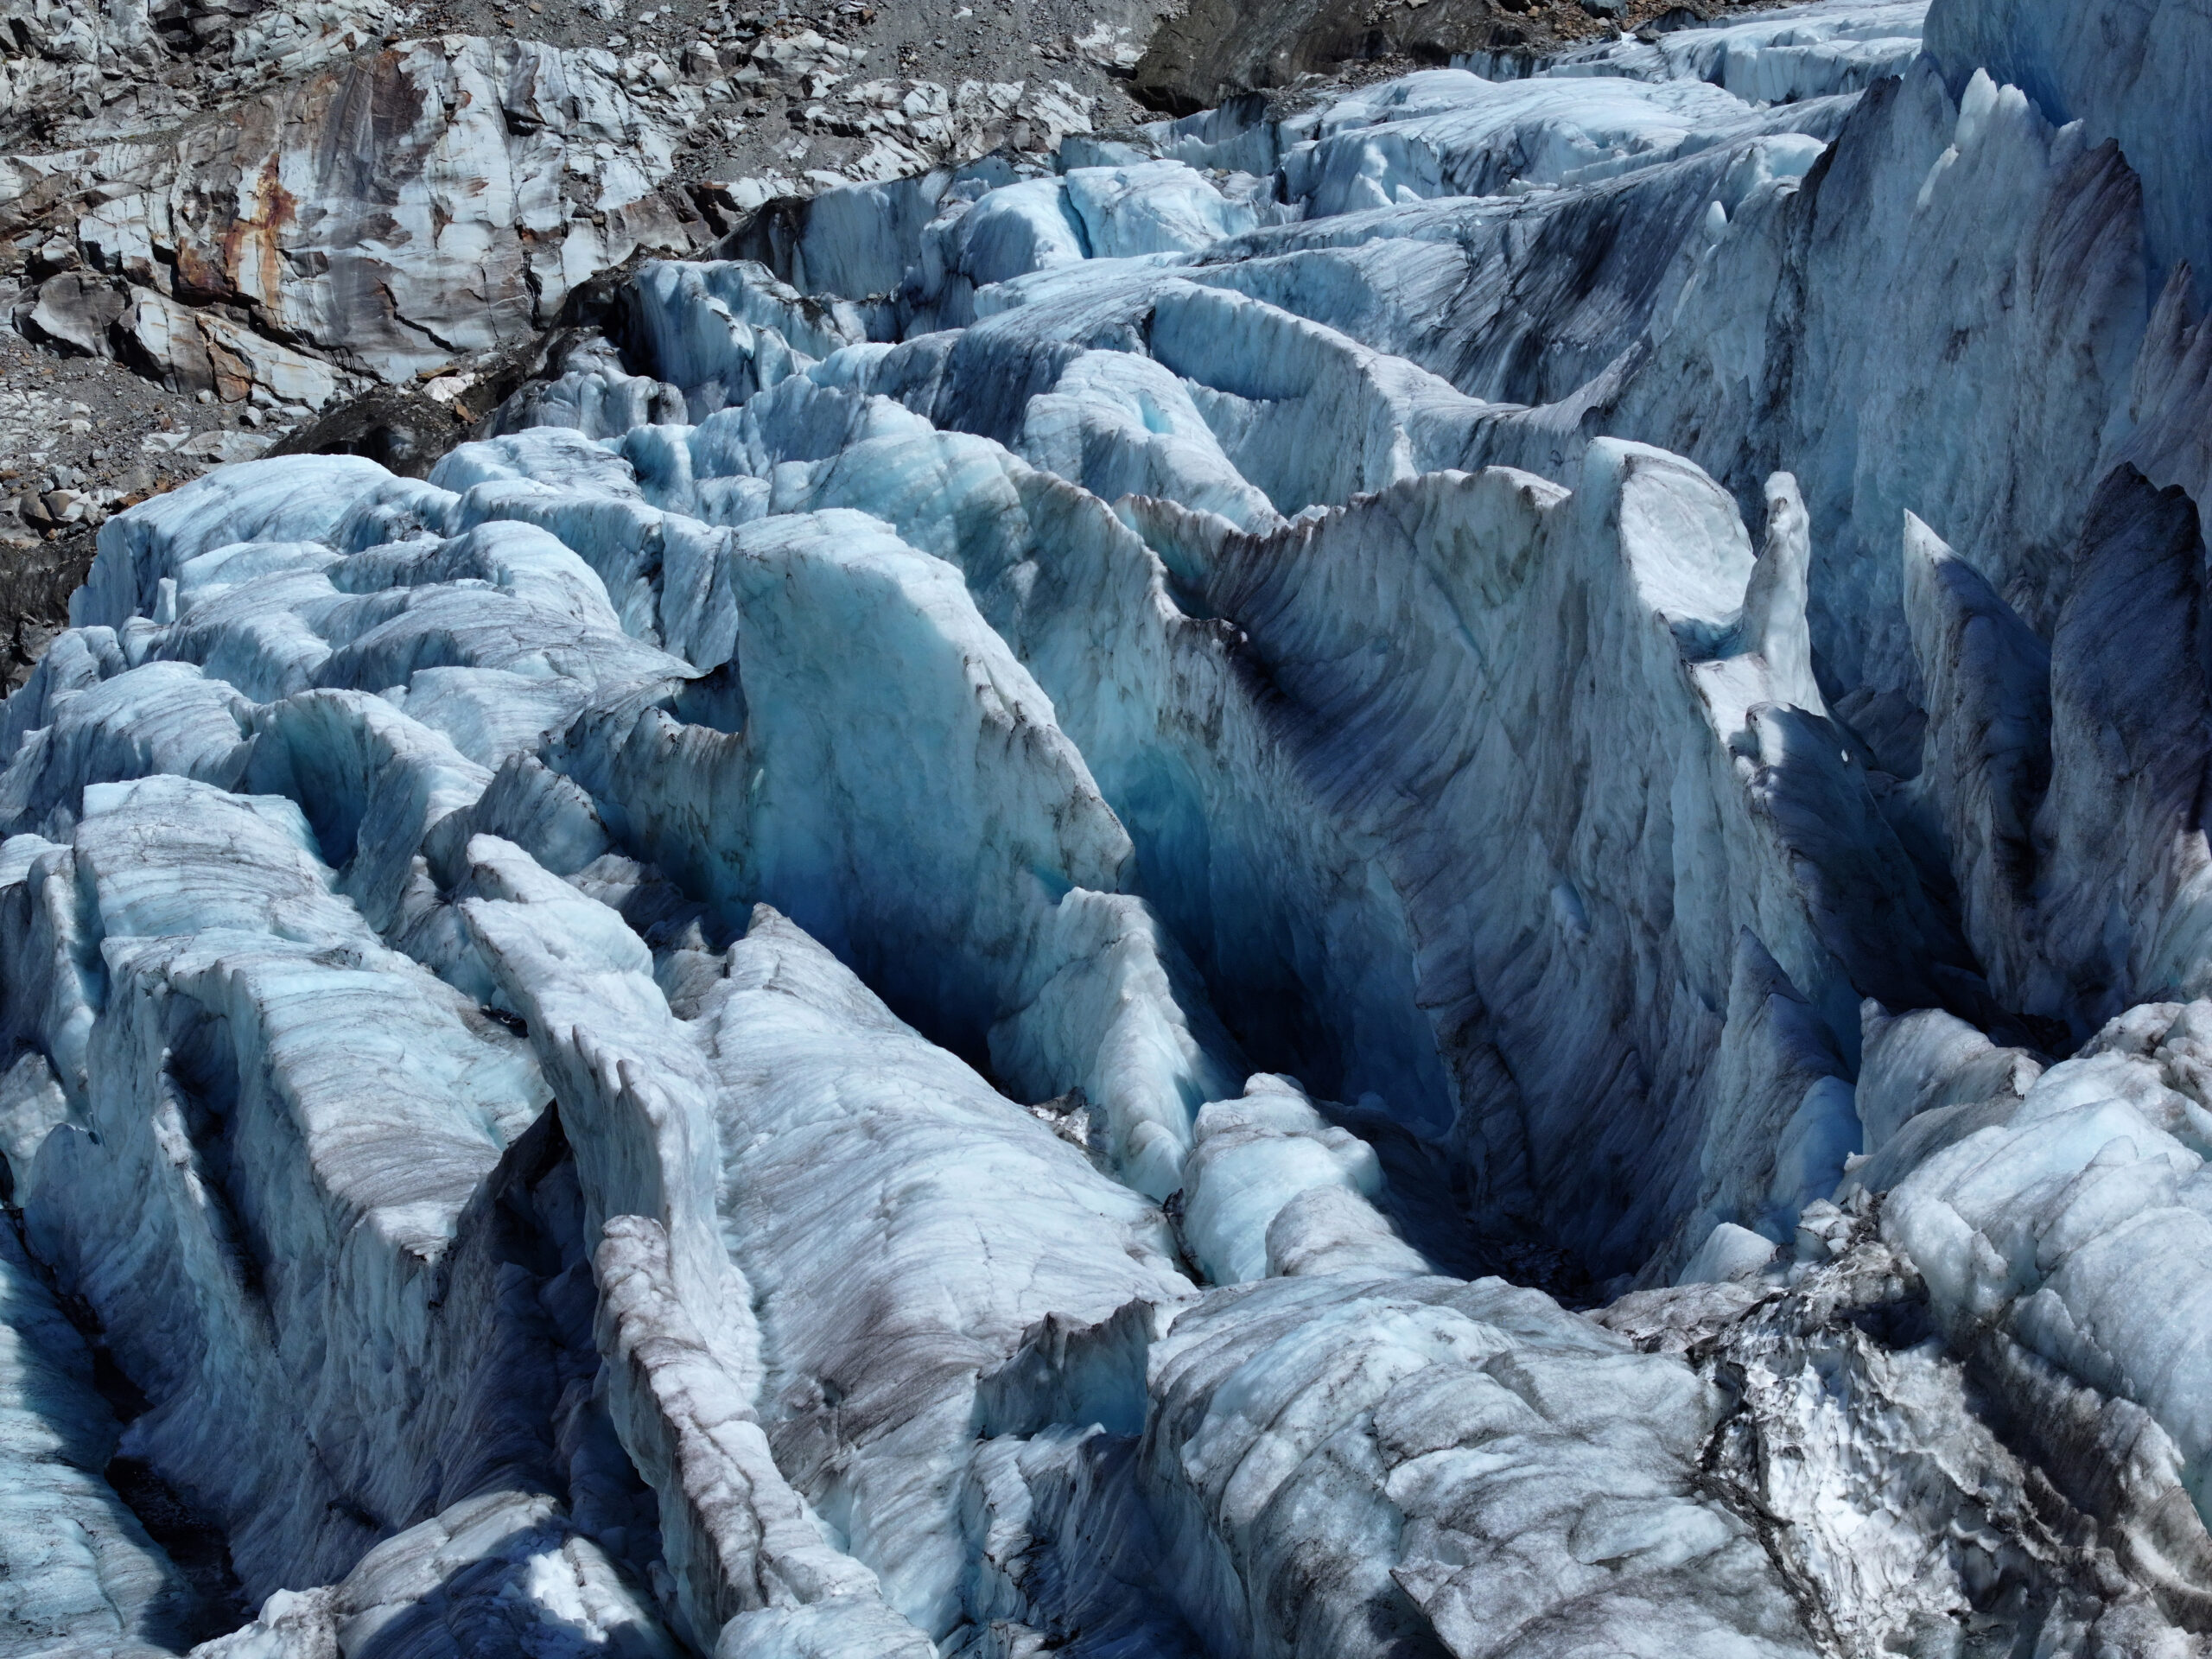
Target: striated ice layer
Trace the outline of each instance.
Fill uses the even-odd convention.
[[[340,455],[232,466],[111,520],[72,620],[0,715],[0,1141],[12,1214],[0,1244],[0,1507],[13,1503],[0,1646],[27,1653],[707,1655],[739,1659],[2024,1653],[2182,1659],[2212,1626],[2203,1159],[2212,1155],[2212,681],[2205,666],[2208,340],[2170,220],[2189,162],[2127,100],[2175,124],[2193,57],[2150,63],[2120,3],[2081,29],[2000,0],[1920,6],[1841,0],[1607,45],[1510,80],[1453,69],[1071,142],[1048,174],[995,157],[760,215],[714,259],[644,266],[612,312],[421,480]]]
[[[1548,76],[1619,76],[1644,80],[1697,79],[1719,86],[1747,102],[1776,104],[1861,90],[1875,81],[1903,73],[1919,54],[1930,0],[1826,0],[1825,3],[1792,6],[1713,26],[1680,29],[1649,40],[1624,38],[1573,50],[1536,72]]]
[[[1396,1653],[1434,1643],[1454,1654],[1579,1652],[1793,1655],[1811,1652],[1784,1584],[1745,1522],[1694,1492],[1694,1460],[1726,1409],[1720,1395],[1669,1357],[1641,1355],[1535,1293],[1500,1284],[1357,1276],[1279,1279],[1211,1295],[1154,1347],[1150,1380],[1155,1402],[1144,1440],[1146,1475],[1179,1561],[1181,1593],[1215,1650],[1297,1655]]]

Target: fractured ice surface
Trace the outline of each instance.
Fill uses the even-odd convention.
[[[1953,83],[1962,85],[1978,68],[2023,89],[2053,122],[2081,121],[2091,140],[2117,139],[2144,184],[2143,232],[2161,276],[2181,261],[2212,270],[2212,238],[2207,238],[2206,207],[2212,200],[2212,143],[2198,123],[2165,124],[2159,111],[2186,105],[2201,95],[2208,60],[2201,7],[2184,0],[1930,0],[1926,23],[1928,52]]]
[[[92,1357],[15,1238],[0,1239],[0,1285],[6,1297],[4,1338],[0,1338],[0,1455],[9,1475],[0,1505],[0,1563],[5,1563],[0,1611],[8,1651],[147,1656],[170,1651],[194,1622],[192,1590],[103,1478],[119,1437],[115,1419],[94,1388]]]
[[[1747,101],[1779,103],[1862,89],[1875,80],[1902,73],[1918,54],[1930,0],[1828,0],[1827,3],[1793,6],[1707,28],[1689,28],[1662,35],[1655,41],[1624,37],[1568,52],[1547,70],[1555,75],[1623,76],[1651,80],[1694,79],[1710,82]]]
[[[257,1610],[200,1651],[226,1659],[503,1652],[815,1659],[1607,1654],[2192,1654],[2212,1624],[2205,1158],[2212,1155],[2212,964],[2203,520],[2212,344],[2186,264],[2192,152],[2160,135],[2203,90],[2203,18],[2174,5],[1830,0],[1525,65],[1493,60],[1070,142],[1050,174],[995,157],[763,213],[714,261],[658,264],[425,480],[321,455],[232,466],[112,519],[72,620],[0,717],[0,1133],[12,1218],[0,1245],[0,1471],[9,1651],[174,1653]]]

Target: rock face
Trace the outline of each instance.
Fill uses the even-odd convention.
[[[1240,4],[1237,0],[1197,0],[1162,22],[1135,69],[1135,87],[1147,103],[1178,116],[1211,108],[1247,88],[1287,86],[1306,73],[1327,73],[1346,61],[1409,51],[1442,62],[1454,54],[1522,45],[1528,35],[1501,19],[1489,0],[1439,0],[1414,10],[1392,7],[1383,22],[1372,7],[1336,0],[1304,0],[1291,5]]]
[[[988,60],[953,0],[929,0],[891,15],[849,5],[811,18],[676,0],[626,19],[621,0],[433,0],[410,6],[351,0],[274,7],[255,0],[120,0],[90,10],[17,0],[0,8],[0,302],[13,326],[0,342],[12,397],[0,401],[0,542],[14,560],[81,566],[106,513],[219,464],[285,446],[366,453],[419,474],[537,367],[536,354],[596,315],[608,276],[650,254],[692,251],[769,201],[969,162],[999,149],[1034,173],[1065,136],[1089,130],[1151,20],[1146,0],[1115,0],[1077,41],[1041,16],[999,30]],[[19,672],[66,613],[48,606],[10,613]]]
[[[2090,30],[2005,3],[1919,6],[1830,0],[1768,16],[1604,40],[1510,79],[1496,61],[1054,140],[1053,164],[972,148],[1027,99],[805,96],[899,167],[734,218],[715,250],[658,185],[652,99],[606,53],[459,36],[323,63],[264,99],[269,124],[90,147],[123,182],[38,275],[25,325],[94,355],[175,315],[172,355],[278,396],[215,325],[390,388],[300,452],[242,461],[108,517],[63,630],[0,712],[0,1646],[50,1653],[715,1655],[734,1658],[1999,1654],[2183,1659],[2212,1639],[2203,1160],[2212,1155],[2204,330],[2174,233],[2188,154],[2099,88],[2202,101],[2185,54],[2146,67],[2124,0]],[[1999,74],[2063,39],[2075,119]],[[188,11],[144,26],[240,51],[263,13]],[[716,77],[855,62],[789,33]],[[664,233],[689,256],[585,283]]]
[[[631,101],[609,53],[565,53],[526,42],[448,39],[377,53],[238,105],[224,122],[197,124],[175,148],[111,143],[72,160],[91,197],[76,230],[87,268],[51,276],[33,292],[25,327],[87,353],[123,355],[174,386],[241,401],[257,385],[280,401],[318,407],[336,393],[341,370],[390,382],[514,341],[557,312],[571,286],[645,244],[682,249],[686,240],[654,187],[669,175],[671,132]],[[35,188],[27,158],[16,162],[18,196]]]
[[[1726,30],[1708,27],[1738,7],[1719,0],[1684,6],[1668,0],[1421,0],[1380,6],[1357,0],[1192,0],[1162,19],[1140,55],[1131,54],[1132,91],[1150,107],[1181,117],[1223,104],[1254,88],[1290,88],[1303,77],[1338,73],[1350,65],[1395,58],[1433,66],[1471,61],[1524,75],[1539,64],[1571,66],[1615,54],[1614,40],[1633,36],[1647,59],[1649,48],[1685,29],[1723,58],[1731,51]],[[1892,31],[1888,57],[1914,55],[1924,0],[1910,0],[1910,22]],[[1825,18],[1806,24],[1794,15],[1783,25],[1794,46],[1824,36],[1830,27]]]

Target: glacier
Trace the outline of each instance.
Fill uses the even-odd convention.
[[[1528,62],[1495,56],[1064,142],[1051,171],[1003,153],[774,205],[704,259],[651,261],[424,477],[339,454],[234,463],[111,518],[64,631],[0,713],[0,1652],[270,1659],[493,1654],[880,1659],[2199,1654],[2212,1637],[2212,871],[2206,543],[2212,342],[2198,302],[2212,21],[2193,0],[1821,0]]]

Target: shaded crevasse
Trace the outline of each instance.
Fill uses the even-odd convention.
[[[4,1407],[0,1407],[0,1442],[10,1476],[5,1509],[8,1596],[3,1616],[12,1630],[41,1633],[56,1651],[143,1656],[173,1651],[206,1619],[192,1588],[102,1476],[114,1453],[119,1426],[95,1389],[93,1358],[12,1234],[0,1241],[0,1270],[5,1274]],[[27,1082],[10,1077],[10,1094],[19,1099]]]
[[[20,949],[91,951],[99,1005],[80,1065],[61,1072],[70,1109],[16,1179],[31,1239],[98,1311],[120,1361],[155,1404],[132,1427],[130,1447],[231,1526],[233,1557],[250,1591],[303,1572],[328,1576],[388,1517],[405,1522],[535,1451],[531,1431],[502,1425],[516,1401],[517,1350],[543,1338],[525,1310],[504,1308],[497,1263],[447,1259],[460,1213],[545,1103],[532,1069],[511,1039],[426,974],[386,952],[328,883],[295,807],[162,777],[95,788],[75,840],[41,855],[11,895]],[[99,1225],[86,1195],[105,1189],[105,1205],[139,1219],[122,1235]],[[351,1002],[355,1042],[333,1046],[321,1034]],[[243,1422],[267,1449],[262,1459],[238,1459],[232,1436]],[[188,911],[220,919],[198,931],[177,925]],[[416,1313],[397,1326],[382,1322],[396,1304]],[[453,1320],[429,1319],[430,1304],[451,1302]],[[301,1374],[323,1384],[296,1393]]]
[[[1596,1259],[1641,1260],[1674,1228],[1677,1263],[1717,1221],[1755,1223],[1829,1186],[1857,1135],[1840,1089],[1809,1090],[1747,1136],[1707,1074],[1743,973],[1819,1011],[1794,1042],[1830,1053],[1814,1071],[1847,1077],[1850,1048],[1820,1031],[1853,1026],[1861,994],[1942,1000],[1946,965],[1961,995],[1974,995],[1966,953],[1928,899],[1833,727],[1782,700],[1772,661],[1793,661],[1783,625],[1761,617],[1763,652],[1745,652],[1745,590],[1757,568],[1731,501],[1692,467],[1654,451],[1597,445],[1574,497],[1514,474],[1435,475],[1269,539],[1220,535],[1195,549],[1209,598],[1239,618],[1283,698],[1269,713],[1319,795],[1371,846],[1416,940],[1416,995],[1452,1072],[1459,1135],[1501,1205],[1527,1205]],[[1770,564],[1804,557],[1779,501]],[[1749,1145],[1771,1149],[1769,1170],[1738,1156]],[[1565,683],[1547,665],[1563,659],[1586,665]],[[1881,927],[1862,907],[1884,894]]]
[[[173,528],[139,544],[114,537],[175,620],[130,626],[147,668],[124,664],[93,689],[60,690],[65,652],[41,683],[48,728],[70,730],[73,702],[149,672],[168,677],[165,650],[227,665],[272,699],[246,714],[253,785],[283,792],[231,798],[210,785],[159,774],[85,791],[68,857],[109,868],[105,837],[125,830],[158,862],[183,803],[245,815],[218,841],[248,855],[237,905],[270,917],[280,949],[301,933],[327,955],[330,938],[351,938],[363,968],[415,976],[433,1006],[465,987],[463,1028],[484,1033],[524,1104],[509,1136],[543,1116],[549,1096],[573,1161],[583,1236],[596,1236],[597,1346],[605,1366],[594,1392],[632,1464],[656,1493],[656,1541],[645,1567],[665,1575],[665,1613],[696,1644],[718,1640],[730,1652],[779,1651],[787,1640],[899,1643],[916,1629],[949,1639],[1016,1611],[1036,1629],[1065,1628],[1071,1599],[1138,1620],[1134,1589],[1110,1574],[1075,1586],[1001,1577],[989,1541],[1055,1516],[1054,1533],[1103,1524],[1098,1516],[1152,1510],[1131,1422],[1101,1443],[1033,1422],[973,1470],[976,1398],[954,1370],[949,1393],[917,1393],[942,1351],[975,1378],[1003,1368],[1055,1319],[1108,1321],[1128,1305],[1159,1308],[1156,1330],[1193,1294],[1164,1255],[1173,1234],[1157,1210],[1098,1173],[1088,1156],[1140,1184],[1178,1179],[1175,1161],[1148,1166],[1116,1114],[1131,1096],[1122,1062],[1071,1079],[1070,1102],[1041,1111],[1081,1150],[899,1024],[829,952],[780,918],[719,955],[719,913],[740,880],[803,895],[823,890],[803,874],[721,875],[739,857],[810,823],[875,836],[885,852],[904,820],[808,817],[819,798],[858,792],[867,751],[823,748],[828,683],[803,677],[823,648],[809,643],[810,626],[895,653],[909,686],[940,683],[950,702],[904,701],[898,715],[931,732],[943,765],[908,772],[939,817],[963,799],[996,803],[996,817],[944,840],[951,847],[989,846],[999,823],[1020,835],[1021,787],[1037,787],[1059,841],[999,856],[1019,906],[1049,901],[1064,916],[1100,902],[1141,917],[1141,906],[1109,891],[1021,899],[1040,857],[1112,887],[1130,846],[1050,718],[1050,704],[980,619],[956,569],[840,509],[738,526],[711,543],[718,574],[688,614],[668,605],[679,565],[668,556],[676,535],[702,545],[708,529],[635,498],[610,522],[636,527],[650,517],[663,553],[658,599],[664,634],[702,659],[694,666],[631,639],[613,627],[600,569],[618,572],[621,555],[604,540],[571,563],[556,556],[543,522],[590,522],[552,486],[489,477],[457,495],[364,480],[361,499],[342,513],[282,482],[321,462],[266,463],[263,482],[219,476],[207,493],[235,493],[243,482],[333,523],[365,523],[398,496],[418,518],[518,503],[540,523],[490,518],[443,539],[374,543],[352,554],[304,542],[200,552],[181,496],[168,510]],[[1038,1209],[1037,1221],[976,1186],[975,1153],[951,1157],[936,1201],[954,1237],[995,1217],[1008,1242],[976,1262],[923,1243],[912,1269],[893,1252],[873,1292],[834,1266],[810,1218],[830,1191],[854,1192],[873,1160],[912,1196],[891,1212],[862,1205],[852,1250],[861,1260],[881,1248],[874,1230],[933,1213],[915,1191],[916,1154],[952,1132],[953,1117],[912,1116],[934,1091],[966,1119],[978,1149],[1001,1144],[1058,1185],[1008,1172]],[[1065,935],[1015,933],[1016,972],[1046,967],[1046,991],[1014,1015],[1043,1063],[1084,1051],[1067,1045],[1097,1034],[1102,1052],[1116,1034],[1080,1014],[1133,1000],[1112,986],[1151,984],[1163,1011],[1205,1006],[1165,940],[1068,952],[1071,985],[1053,954]],[[1264,1240],[1262,1263],[1295,1264],[1311,1279],[1421,1262],[1347,1190],[1327,1202],[1294,1182],[1253,1218]],[[316,1610],[421,1595],[379,1589],[358,1544],[328,1535],[312,1559],[264,1568],[276,1580],[320,1577],[336,1585],[321,1602],[271,1604],[264,1624],[312,1629]],[[991,1322],[969,1312],[885,1345],[885,1319],[935,1301],[912,1276],[953,1274],[988,1299],[1020,1288]],[[693,777],[785,779],[760,805],[704,816],[669,786],[668,760],[688,756]],[[847,886],[828,923],[920,932],[931,924],[899,918],[894,893]],[[1062,1279],[1040,1279],[1030,1239],[1066,1227],[1070,1205],[1089,1207],[1109,1232],[1064,1245]],[[978,968],[906,993],[950,1028],[989,973],[979,946]],[[566,681],[568,702],[520,699],[544,726],[505,727],[480,718],[507,686]],[[1142,573],[1166,607],[1166,577],[1140,541],[1109,517],[1090,520],[1100,546]],[[211,1365],[237,1365],[251,1302],[207,1322],[200,1341]],[[431,1255],[474,1246],[467,1213],[421,1211]],[[393,1504],[387,1524],[451,1530],[454,1497]],[[455,1169],[453,1200],[465,1209],[494,1183],[498,1145]],[[18,785],[29,798],[67,785],[48,772],[44,745],[27,745]],[[242,1385],[272,1421],[301,1409],[280,1377]],[[831,1156],[809,1155],[807,1114],[841,1101]],[[32,1167],[86,1183],[65,1138],[41,1148]],[[213,891],[131,887],[148,906],[206,906]],[[84,765],[140,771],[144,754],[79,744]],[[1169,1540],[1122,1553],[1154,1581],[1163,1581]],[[979,1539],[965,1500],[951,1500],[972,1481],[993,1494]],[[188,1419],[186,1395],[146,1371],[160,1411]],[[99,1077],[114,1014],[92,1013],[92,1074]],[[856,1296],[849,1337],[823,1319],[834,1294]],[[199,717],[211,731],[239,730],[239,710],[217,701]],[[334,1376],[321,1388],[351,1409],[374,1397]],[[369,696],[352,686],[405,676],[404,698]],[[189,1450],[148,1441],[181,1475],[195,1468]],[[555,1459],[531,1465],[557,1503],[563,1475]],[[246,1004],[257,1020],[283,1005],[273,985]],[[532,730],[494,769],[499,731]],[[274,1150],[245,1156],[274,1173],[298,1166]],[[836,1057],[817,1085],[806,1084],[808,1056]],[[1071,509],[1065,485],[1037,486],[1039,497]],[[979,749],[944,747],[964,732],[992,734]],[[896,984],[897,966],[847,945]],[[517,1019],[530,1037],[528,1053],[500,1027]],[[171,978],[198,966],[156,953]],[[221,580],[241,560],[263,580]],[[248,1497],[232,1493],[240,1521],[259,1517]],[[1018,703],[1034,729],[992,711]],[[1152,962],[1135,982],[1112,964]],[[483,458],[524,456],[512,440]],[[448,475],[460,479],[476,461],[461,457]],[[970,911],[967,925],[985,927],[991,912]]]
[[[638,1369],[650,1374],[629,1389],[616,1382],[610,1389],[615,1424],[629,1439],[640,1469],[664,1485],[663,1524],[677,1608],[692,1638],[708,1644],[726,1618],[748,1610],[772,1613],[789,1604],[779,1593],[729,1588],[762,1581],[754,1566],[761,1547],[712,1495],[725,1478],[714,1437],[749,1419],[760,1372],[738,1332],[749,1322],[734,1316],[727,1290],[717,1290],[730,1272],[717,1242],[713,1176],[683,1177],[684,1169],[704,1170],[685,1145],[711,1160],[715,1128],[708,1110],[686,1108],[701,1086],[695,1076],[687,1096],[683,1068],[668,1069],[683,1041],[650,977],[654,958],[615,913],[548,873],[525,853],[482,836],[463,842],[476,823],[524,832],[563,868],[588,869],[585,882],[606,892],[668,885],[642,871],[626,883],[609,846],[613,834],[575,785],[524,755],[512,755],[498,775],[459,753],[445,738],[380,700],[346,690],[307,690],[257,709],[254,757],[258,776],[311,804],[313,826],[286,802],[266,804],[298,858],[321,872],[308,847],[340,861],[338,874],[320,874],[302,890],[333,908],[321,927],[358,938],[371,965],[391,960],[354,909],[331,889],[345,888],[362,911],[472,993],[518,1014],[557,1045],[546,1056],[566,1104],[562,1117],[582,1175],[582,1223],[593,1232],[605,1231],[617,1215],[639,1216],[671,1238],[700,1241],[671,1252],[664,1243],[661,1301],[673,1306],[666,1315],[653,1315],[651,1297],[635,1315],[613,1319],[602,1338],[615,1378]],[[296,543],[280,544],[297,578],[277,594],[256,592],[251,604],[238,603],[230,584],[183,576],[184,649],[203,646],[243,664],[240,676],[270,690],[336,662],[334,678],[374,671],[361,664],[416,665],[432,696],[424,710],[435,715],[475,712],[456,700],[454,677],[488,673],[497,684],[539,677],[559,664],[613,671],[613,700],[640,695],[619,673],[625,666],[674,667],[679,679],[690,671],[632,645],[615,629],[595,575],[570,555],[567,564],[544,553],[543,532],[523,531],[537,563],[517,560],[517,536],[504,534],[499,570],[507,577],[515,627],[458,626],[455,614],[436,601],[486,588],[454,588],[450,578],[481,585],[485,534],[463,536],[441,558],[395,560],[389,546],[353,556],[358,563]],[[778,1515],[787,1538],[779,1548],[815,1563],[790,1573],[779,1567],[767,1583],[798,1582],[814,1600],[847,1601],[874,1582],[865,1567],[822,1544],[803,1503],[783,1482],[755,1427],[749,1464],[760,1496],[744,1512]],[[1025,1038],[1049,1065],[1061,1060],[1063,1041],[1096,1034],[1096,1022],[1084,1009],[1098,1005],[1096,976],[1088,966],[1070,982],[1054,983],[1051,973],[1020,1015],[1032,1020]],[[612,955],[607,968],[631,975],[639,1027],[625,1035],[601,1035],[610,1005],[603,969],[582,1003],[559,992],[560,978],[537,964],[548,942],[564,958],[574,959],[580,940],[596,937]],[[669,1395],[656,1364],[635,1364],[640,1348],[652,1354],[660,1325],[703,1332],[695,1368],[707,1378],[709,1396],[730,1402],[700,1418],[698,1408],[681,1403],[696,1394],[696,1384]],[[930,560],[899,547],[885,534],[894,575],[901,558],[925,586],[915,608],[916,648],[974,614],[956,581],[951,595],[927,600]],[[1143,1202],[1087,1170],[1082,1158],[977,1083],[972,1086],[1013,1115],[1013,1126],[1075,1166],[1142,1227]],[[1089,1079],[1102,1103],[1122,1099],[1119,1075],[1148,1070],[1141,1038],[1134,1054],[1105,1060],[1106,1075]],[[276,627],[270,606],[289,596],[346,642],[336,649],[295,614]],[[1127,849],[1100,806],[1090,835],[1106,835],[1106,876]],[[56,785],[35,749],[17,779],[21,787]],[[958,1616],[948,1579],[929,1610],[939,1627]],[[1141,925],[1120,955],[1141,977],[1147,942]],[[519,1080],[537,1109],[545,1099],[535,1067],[524,1064]],[[491,733],[471,721],[455,728],[481,753]],[[1079,778],[1081,766],[1064,754],[1042,776]],[[601,1278],[612,1286],[629,1270],[601,1251]],[[188,535],[180,533],[156,553],[197,556]],[[966,1413],[955,1409],[956,1429],[943,1456],[954,1456],[966,1433]],[[284,863],[264,848],[246,857],[261,881],[263,867]],[[1014,736],[1016,753],[1056,741],[1049,728],[1039,737]],[[126,752],[107,759],[125,772],[142,769],[145,756]],[[1005,1340],[1010,1345],[1042,1306],[1018,1313]],[[677,918],[677,938],[696,947],[699,924]],[[218,1328],[208,1342],[218,1351],[238,1339],[237,1329]],[[274,636],[281,667],[274,674],[260,648]],[[974,646],[988,654],[996,644],[969,622]],[[366,619],[355,614],[354,592],[376,598]],[[946,991],[945,1013],[957,1020],[968,1007]],[[477,1026],[512,1046],[494,1020],[478,1018]],[[232,710],[219,702],[207,711],[210,720],[229,720]],[[554,579],[552,588],[528,590],[533,571]],[[1022,677],[999,648],[1001,677]],[[704,1451],[683,1442],[699,1436],[682,1425],[693,1425],[710,1442]],[[340,1604],[361,1595],[349,1583],[335,1592]],[[751,706],[767,707],[763,683],[755,683]],[[343,1566],[343,1545],[332,1544],[324,1558]],[[772,613],[755,604],[755,626],[769,626]],[[585,678],[577,689],[580,701],[594,696],[594,681]],[[1105,1007],[1116,1006],[1116,978],[1108,980]],[[118,687],[137,674],[116,661]],[[1050,709],[1032,689],[1029,694],[1048,722]],[[656,1060],[638,1051],[656,1046],[671,1050]],[[894,603],[917,596],[893,583]],[[754,653],[764,673],[772,661],[764,650]],[[177,592],[177,578],[163,576],[164,594]],[[636,1058],[626,1069],[620,1058],[626,1042]],[[156,777],[140,789],[182,782]],[[294,931],[315,920],[311,911],[292,925]],[[875,1020],[897,1028],[878,1004]],[[1109,1311],[1127,1297],[1117,1294],[1098,1311]],[[965,686],[955,658],[953,686]],[[235,1363],[235,1356],[219,1352],[214,1362]],[[521,532],[520,525],[493,525],[493,530]],[[697,728],[702,737],[720,737],[711,728]],[[655,1427],[675,1420],[682,1432]],[[1173,1145],[1163,1155],[1173,1175]],[[290,1576],[316,1571],[296,1564]],[[244,556],[231,551],[219,569]],[[171,671],[156,663],[152,678]],[[618,814],[616,831],[631,827]],[[498,667],[474,666],[488,657]],[[334,1391],[352,1404],[342,1384]]]

